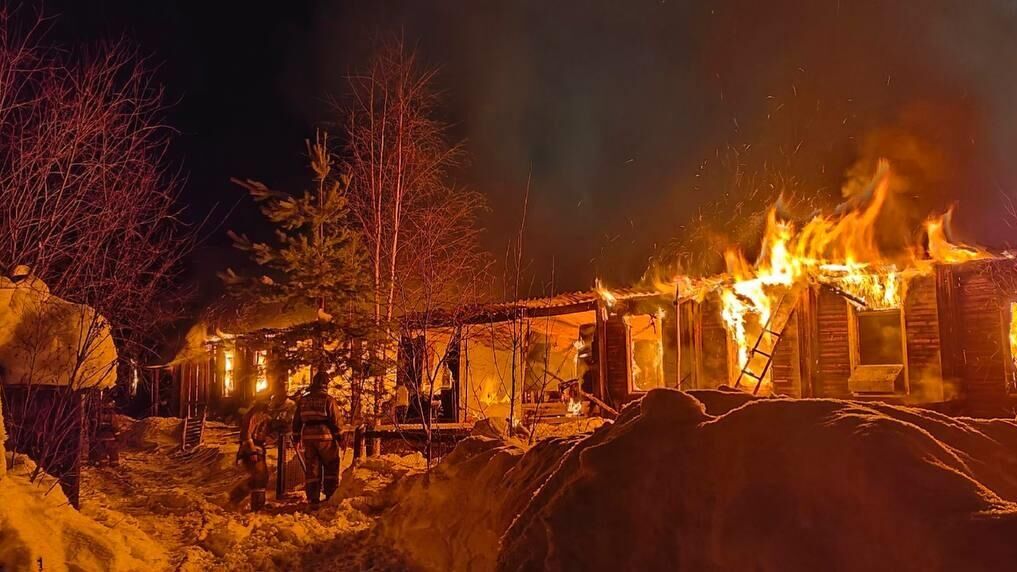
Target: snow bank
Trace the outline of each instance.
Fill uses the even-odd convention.
[[[957,419],[918,409],[832,400],[758,399],[718,416],[710,414],[733,404],[724,396],[656,390],[623,411],[618,420],[582,440],[546,440],[527,452],[488,439],[474,438],[463,442],[432,474],[409,479],[398,489],[398,504],[384,516],[381,531],[414,561],[432,570],[520,570],[539,569],[625,570],[648,569],[795,571],[835,568],[845,570],[927,569],[1010,570],[1017,553],[1017,424],[1008,421]]]
[[[126,449],[137,451],[152,451],[178,448],[181,444],[183,425],[182,419],[173,417],[153,417],[137,420],[127,416],[117,415],[115,419],[115,424]]]
[[[73,571],[125,571],[159,569],[167,563],[162,549],[144,533],[126,522],[122,516],[106,512],[104,522],[97,522],[72,508],[58,485],[44,474],[34,482],[30,482],[29,476],[35,469],[35,465],[26,459],[11,469],[0,484],[0,570],[44,570],[48,572]]]
[[[6,384],[71,385],[75,388],[109,388],[115,386],[117,353],[108,321],[91,307],[66,301],[52,294],[43,281],[32,275],[17,283],[0,276],[0,364],[4,371]]]

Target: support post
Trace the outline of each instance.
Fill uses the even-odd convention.
[[[286,484],[286,474],[288,435],[285,431],[280,431],[277,435],[277,455],[276,478],[276,499],[281,500],[285,498],[287,489]]]

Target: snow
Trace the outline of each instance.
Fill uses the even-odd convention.
[[[289,499],[276,500],[270,482],[268,510],[254,514],[230,495],[247,477],[235,463],[237,429],[216,422],[208,425],[205,445],[188,454],[179,453],[180,419],[117,419],[123,441],[120,466],[84,469],[81,513],[74,511],[45,474],[31,482],[32,462],[14,467],[0,485],[0,565],[27,570],[41,557],[47,570],[573,570],[629,570],[656,569],[789,571],[827,569],[860,570],[1004,570],[1017,558],[1017,423],[1011,421],[956,419],[916,408],[832,400],[759,399],[726,391],[653,390],[605,425],[585,421],[537,428],[537,433],[562,435],[535,441],[505,438],[505,423],[487,422],[429,471],[420,453],[364,458],[355,468],[346,457],[338,495],[313,511],[303,502],[296,463],[288,463],[295,491]]]
[[[461,443],[448,459],[428,475],[410,477],[396,488],[393,508],[383,516],[379,531],[411,560],[430,570],[627,570],[650,569],[796,571],[836,568],[846,570],[1008,570],[1017,557],[1017,423],[999,420],[953,419],[931,411],[880,404],[830,400],[744,399],[718,392],[687,393],[656,389],[588,437],[545,440],[528,450],[492,438],[474,437]]]
[[[250,514],[246,496],[239,504],[230,501],[230,493],[246,480],[246,475],[236,462],[237,429],[221,423],[209,422],[204,445],[189,455],[178,452],[182,420],[173,418],[150,418],[138,421],[123,416],[116,419],[124,442],[120,466],[85,469],[81,510],[87,517],[105,510],[121,513],[168,553],[166,570],[192,571],[219,570],[255,570],[262,571],[311,569],[348,570],[399,570],[409,568],[386,544],[379,544],[372,530],[378,513],[389,505],[384,501],[390,483],[424,469],[425,461],[419,454],[406,456],[386,455],[368,460],[351,469],[349,455],[343,461],[344,474],[338,494],[315,511],[310,511],[303,499],[300,464],[292,457],[287,465],[290,498],[282,501],[275,500],[275,447],[269,449],[269,464],[272,479],[268,487],[269,507],[263,512]]]
[[[0,368],[4,375],[4,383],[18,384],[72,385],[76,388],[109,388],[115,386],[117,354],[108,322],[91,307],[66,301],[50,293],[48,287],[38,277],[30,276],[17,283],[0,276]]]
[[[19,463],[9,470],[0,487],[0,568],[12,570],[43,570],[56,572],[68,570],[96,570],[123,571],[162,568],[166,562],[166,556],[162,548],[122,515],[108,510],[97,511],[91,516],[82,515],[72,507],[53,479],[41,472],[34,481],[30,478],[37,467],[30,461],[19,455]]]

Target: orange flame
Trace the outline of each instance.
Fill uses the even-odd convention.
[[[961,263],[976,260],[993,258],[993,256],[983,249],[962,244],[954,244],[949,239],[949,231],[952,214],[952,208],[941,216],[933,218],[927,221],[925,225],[928,238],[928,251],[931,258],[937,262],[948,263]]]
[[[783,324],[772,322],[789,317],[789,311],[782,312],[782,316],[775,315],[778,306],[795,284],[812,282],[832,286],[848,294],[850,298],[873,309],[900,307],[906,283],[905,276],[894,264],[886,264],[878,248],[875,233],[875,223],[887,198],[890,172],[887,162],[882,162],[869,186],[868,201],[836,216],[816,216],[798,230],[792,222],[778,220],[775,209],[770,210],[759,256],[755,265],[749,264],[740,251],[732,249],[725,253],[729,279],[720,288],[723,321],[737,352],[734,375],[744,370],[759,376],[764,368],[754,363],[752,348],[757,347],[765,353],[772,353],[777,338],[766,331],[781,331]],[[772,387],[765,375],[760,385],[763,392],[767,394]]]

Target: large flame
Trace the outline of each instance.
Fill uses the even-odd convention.
[[[992,255],[983,249],[962,244],[954,244],[949,238],[950,221],[952,217],[952,209],[941,216],[928,220],[925,225],[928,238],[928,251],[931,258],[937,262],[948,263],[959,263],[974,260],[993,258]]]
[[[745,370],[756,377],[741,375],[743,383],[755,386],[758,377],[765,373],[759,385],[764,394],[770,389],[767,353],[771,354],[779,336],[796,300],[787,300],[788,307],[777,310],[783,299],[794,298],[793,286],[797,284],[820,284],[832,288],[861,308],[881,310],[901,307],[908,282],[912,277],[930,272],[932,267],[929,261],[917,257],[913,249],[897,255],[892,261],[880,252],[876,235],[876,222],[888,198],[890,175],[889,164],[882,160],[874,177],[860,199],[843,206],[832,216],[816,216],[799,229],[792,222],[778,220],[775,208],[770,210],[759,256],[755,264],[749,264],[739,250],[732,249],[725,253],[728,279],[719,285],[723,321],[737,352],[733,377]],[[929,254],[934,262],[951,263],[991,257],[985,250],[951,243],[948,237],[949,213],[927,223]]]
[[[741,378],[741,385],[753,389],[757,384],[764,395],[772,389],[768,362],[794,306],[800,287],[818,284],[832,289],[860,308],[872,310],[894,309],[902,306],[908,283],[914,277],[931,273],[934,263],[958,263],[995,257],[986,250],[952,242],[949,236],[951,211],[927,221],[925,227],[928,240],[927,257],[916,247],[902,250],[889,257],[880,251],[877,235],[877,222],[889,197],[891,171],[888,162],[880,161],[876,172],[869,184],[830,215],[817,215],[799,228],[794,222],[778,219],[776,206],[770,209],[759,255],[754,263],[750,263],[738,248],[725,251],[726,275],[692,280],[682,275],[666,280],[653,267],[647,275],[658,291],[682,298],[702,299],[709,292],[719,292],[723,322],[736,352],[730,373],[732,379]],[[617,296],[598,282],[596,290],[608,306],[615,305]],[[1017,356],[1017,322],[1015,318],[1011,331],[1011,342]]]

